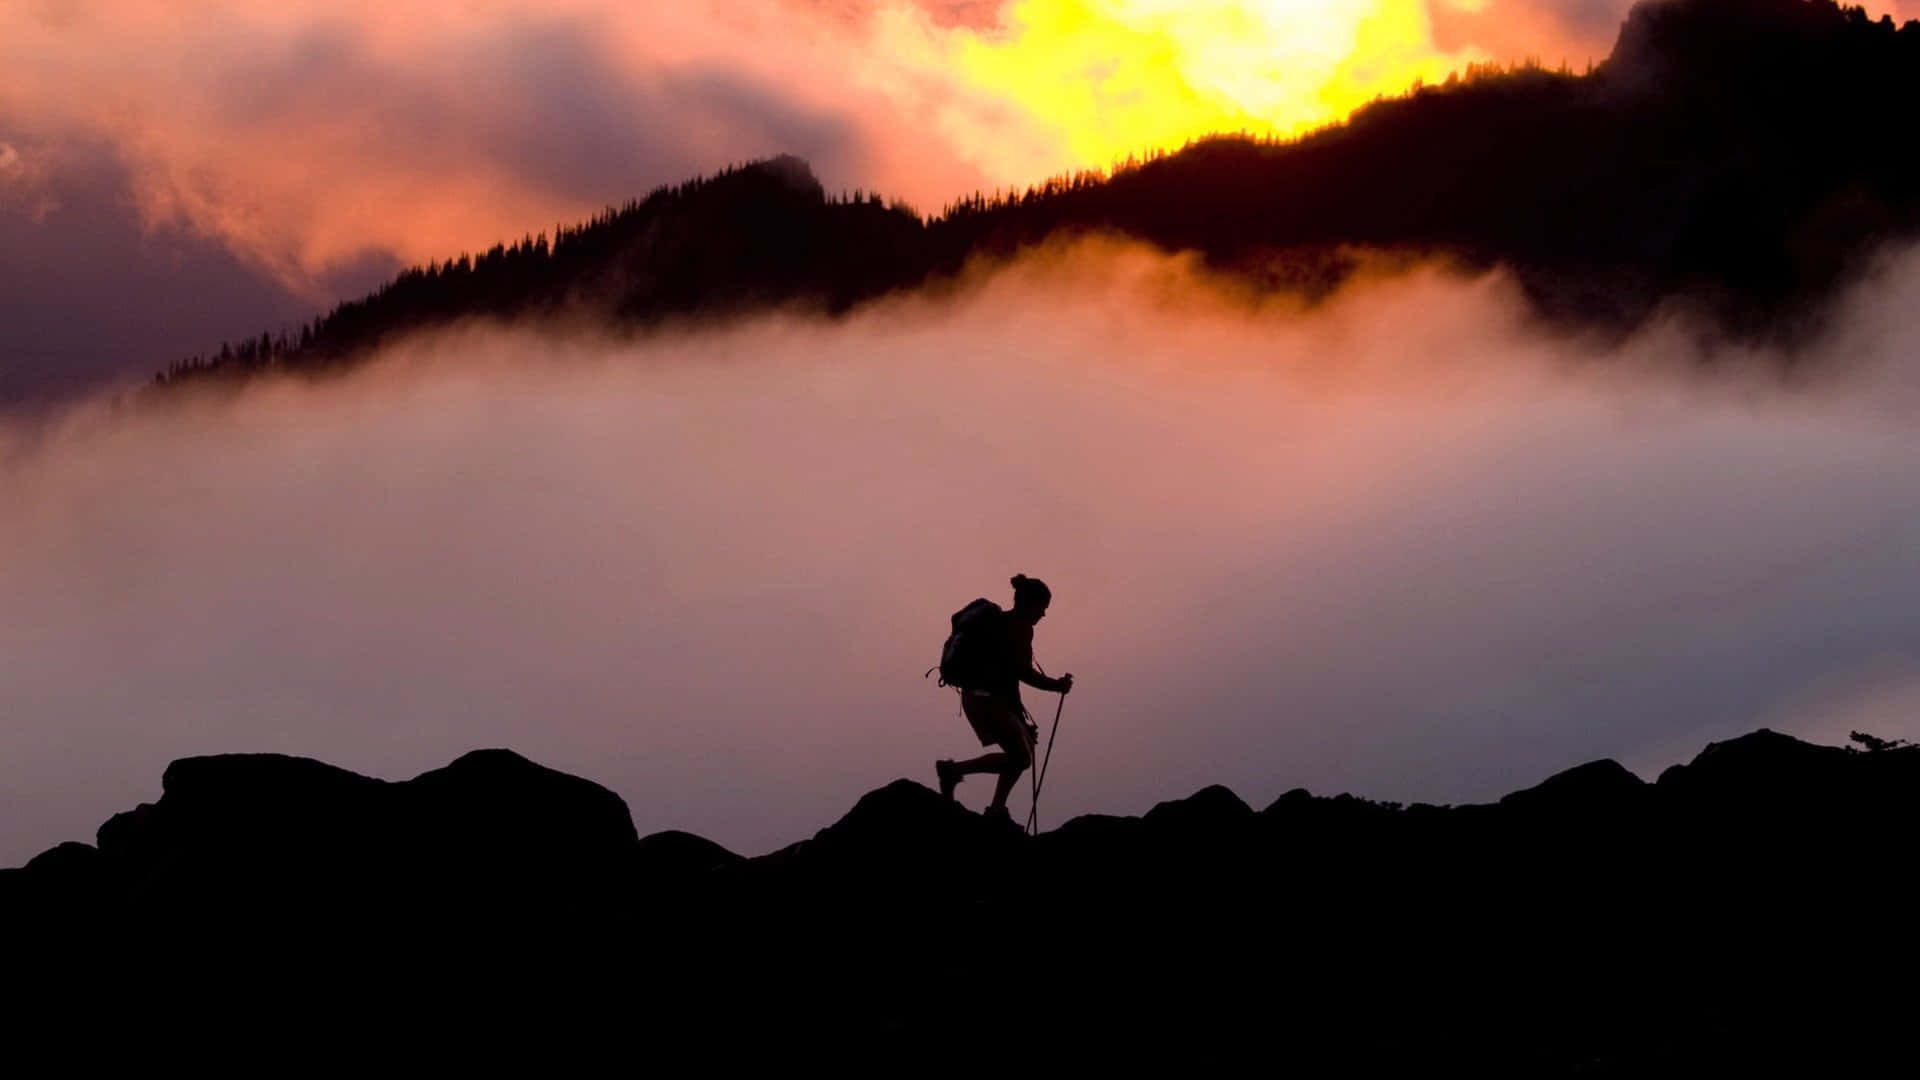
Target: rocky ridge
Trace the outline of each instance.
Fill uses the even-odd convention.
[[[1118,1054],[1285,1044],[1289,1060],[1375,1067],[1477,1063],[1486,1071],[1628,1072],[1902,1053],[1906,1031],[1872,1019],[1913,1005],[1903,919],[1913,896],[1911,837],[1920,803],[1920,748],[1851,752],[1763,730],[1709,747],[1648,784],[1610,760],[1581,765],[1486,806],[1407,806],[1291,790],[1259,810],[1219,786],[1132,817],[1084,816],[1032,838],[993,824],[909,779],[874,790],[814,837],[754,859],[678,831],[639,836],[617,795],[504,750],[481,750],[407,782],[383,783],[309,760],[263,754],[188,758],[167,768],[160,801],[110,818],[93,845],[65,843],[0,876],[0,917],[12,936],[16,984],[67,985],[101,1010],[100,987],[145,978],[230,1011],[295,1000],[295,1030],[347,996],[376,1011],[403,1007],[429,1031],[498,1008],[523,1031],[594,1016],[670,1046],[742,1032],[825,1051],[848,1039],[891,1053],[977,1037],[1005,1009],[1046,1023],[1009,1022],[1001,1038],[1040,1049],[1085,1045]]]

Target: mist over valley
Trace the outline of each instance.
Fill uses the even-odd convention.
[[[1040,662],[1081,680],[1066,710],[1048,817],[1127,811],[1223,782],[1257,804],[1294,785],[1406,801],[1485,801],[1573,763],[1610,755],[1649,776],[1705,742],[1764,726],[1818,739],[1916,734],[1915,405],[1920,260],[1891,257],[1845,298],[1837,332],[1789,357],[1714,349],[1684,320],[1651,326],[1620,345],[1589,345],[1539,328],[1511,278],[1432,269],[1367,277],[1312,308],[1284,297],[1262,302],[1189,260],[1122,243],[1046,248],[940,296],[891,300],[838,320],[782,316],[635,338],[476,322],[407,339],[339,378],[263,377],[115,410],[90,405],[0,443],[0,594],[5,606],[4,861],[16,862],[145,798],[167,760],[232,749],[300,754],[395,779],[496,744],[608,785],[627,800],[642,831],[681,827],[750,854],[791,842],[881,779],[919,776],[972,741],[948,692],[923,679],[953,609],[1021,571],[1046,577],[1058,597],[1037,638]]]

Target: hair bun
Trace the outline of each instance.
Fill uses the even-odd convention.
[[[1035,604],[1044,608],[1051,600],[1051,589],[1042,581],[1023,574],[1016,574],[1011,580],[1015,595],[1016,603]]]

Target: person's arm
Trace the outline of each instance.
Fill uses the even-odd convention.
[[[1008,641],[1010,652],[1011,665],[1020,681],[1043,691],[1064,693],[1071,689],[1072,678],[1070,674],[1056,680],[1038,671],[1033,662],[1032,637],[1032,627],[1018,623],[1011,629]]]
[[[1045,675],[1034,668],[1030,656],[1024,670],[1019,677],[1021,681],[1043,691],[1064,693],[1070,691],[1072,684],[1072,675],[1068,674],[1056,679]]]

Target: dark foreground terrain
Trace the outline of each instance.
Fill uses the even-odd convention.
[[[66,843],[0,876],[14,1061],[52,1050],[73,1063],[129,1058],[291,1069],[338,1056],[387,1066],[562,1061],[635,1071],[691,1062],[708,1072],[770,1057],[926,1071],[961,1063],[1147,1064],[1323,1073],[1602,1075],[1903,1072],[1915,1057],[1914,827],[1920,803],[1920,749],[1841,750],[1763,731],[1709,747],[1649,785],[1609,760],[1577,767],[1491,805],[1407,807],[1290,791],[1259,811],[1218,786],[1133,817],[1081,817],[1034,839],[1006,831],[907,779],[873,791],[812,839],[752,860],[684,832],[640,836],[617,795],[501,750],[481,750],[405,783],[380,782],[301,758],[237,754],[177,761],[165,771],[163,798],[109,819],[92,845]]]

